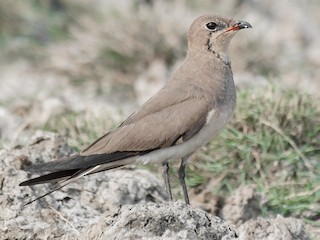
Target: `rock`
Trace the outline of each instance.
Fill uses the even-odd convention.
[[[224,220],[237,226],[251,219],[256,219],[260,213],[259,208],[260,210],[260,197],[256,191],[255,186],[251,185],[243,185],[245,186],[240,186],[237,190],[233,192],[231,196],[226,199],[225,204],[222,210],[222,217]]]
[[[264,219],[260,218],[256,220],[251,220],[245,223],[239,227],[239,232],[240,240],[257,240],[255,239],[264,240],[308,240],[309,238],[304,229],[303,221],[293,218],[285,218],[281,216],[278,216],[274,219]]]
[[[163,184],[151,173],[145,170],[136,170],[125,169],[121,170],[115,170],[99,174],[96,176],[90,176],[90,181],[87,180],[86,184],[86,188],[81,195],[83,201],[89,203],[96,208],[109,209],[129,204],[135,204],[151,202],[163,202],[167,200],[167,195]],[[88,199],[86,191],[88,191],[95,194],[90,194],[89,199]]]
[[[224,240],[237,238],[236,230],[217,217],[213,217],[200,209],[195,209],[180,202],[173,202],[169,203],[159,204],[152,203],[133,205],[127,205],[120,208],[113,208],[106,212],[99,222],[85,229],[82,233],[80,239],[108,239],[112,240],[135,239],[155,239],[159,240],[164,239],[169,240],[188,239],[192,240],[199,239],[203,240],[207,239]]]
[[[19,183],[31,177],[30,174],[22,170],[27,164],[48,161],[71,154],[72,151],[66,142],[66,139],[57,134],[38,131],[30,141],[29,145],[23,147],[19,146],[11,150],[4,150],[0,151],[0,231],[0,239],[50,239],[64,237],[64,239],[74,239],[82,228],[98,221],[99,217],[109,208],[118,208],[120,205],[153,202],[163,202],[166,198],[166,194],[162,185],[154,175],[144,170],[139,170],[125,169],[99,173],[83,178],[76,182],[65,187],[34,203],[22,208],[23,201],[27,198],[38,196],[33,190],[42,193],[48,190],[48,185],[35,186],[31,188],[27,187],[18,187]]]
[[[21,170],[32,162],[42,162],[67,155],[72,152],[66,143],[64,138],[56,134],[38,131],[32,138],[29,144],[25,147],[18,146],[13,149],[0,151],[0,213],[1,211],[0,220],[0,239],[51,239],[55,236],[60,236],[64,234],[68,235],[68,233],[73,231],[71,227],[59,216],[58,211],[48,208],[43,208],[37,203],[21,209],[23,200],[25,197],[34,195],[29,187],[22,188],[17,185],[29,177],[29,174]]]
[[[18,146],[13,149],[0,151],[0,239],[61,239],[65,240],[78,239],[201,239],[235,239],[239,236],[234,228],[217,217],[213,217],[202,210],[186,206],[182,202],[166,203],[167,196],[162,183],[151,173],[145,170],[123,169],[94,174],[83,178],[34,203],[22,208],[25,198],[40,196],[33,191],[42,193],[48,190],[48,185],[32,187],[18,187],[19,183],[31,177],[29,173],[23,172],[24,167],[32,163],[48,161],[71,154],[72,150],[68,146],[65,138],[53,133],[38,131],[26,146]],[[301,221],[293,218],[284,218],[279,216],[275,219],[260,219],[246,222],[240,226],[240,239],[250,240],[255,239],[281,239],[285,240],[298,239],[308,239]],[[239,224],[251,218],[255,218],[257,213],[256,208],[259,199],[253,186],[242,186],[227,200],[222,212],[228,221]]]
[[[320,228],[316,226],[319,226],[320,222],[320,220],[318,220],[314,222],[316,223],[314,224],[305,224],[305,229],[308,234],[309,234],[311,240],[312,239],[317,239],[320,235]]]
[[[207,212],[213,215],[219,215],[221,205],[223,202],[223,198],[217,196],[211,192],[210,193],[209,189],[198,187],[199,188],[195,188],[191,189],[190,193],[189,193],[191,201],[192,206],[194,206],[198,207]]]
[[[27,173],[21,170],[32,163],[38,163],[48,161],[59,158],[69,155],[73,152],[67,144],[66,139],[59,135],[53,133],[38,131],[31,137],[27,146],[25,147],[19,146],[19,145],[9,150],[0,150],[0,165],[1,177],[4,179],[9,180],[7,183],[11,185],[13,181],[19,181],[27,177]],[[12,189],[15,189],[17,185],[9,187],[8,191],[12,194]],[[6,186],[2,186],[2,190],[4,191]]]

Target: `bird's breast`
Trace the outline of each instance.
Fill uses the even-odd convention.
[[[174,159],[183,157],[191,154],[197,150],[197,149],[211,141],[228,122],[232,116],[233,110],[231,109],[219,110],[221,109],[212,109],[208,114],[205,124],[199,132],[190,139],[180,144],[176,145],[163,149],[156,150],[149,153],[140,157],[139,157],[138,161],[145,163],[159,161],[159,162],[170,159]]]
[[[212,110],[208,113],[206,123],[199,133],[200,137],[199,138],[202,143],[202,145],[208,143],[214,136],[218,134],[218,133],[230,120],[234,112],[232,108],[226,107],[227,108],[214,109]]]

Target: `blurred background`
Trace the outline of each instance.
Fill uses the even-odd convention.
[[[316,0],[301,1],[297,0],[268,1],[254,0],[197,1],[193,0],[160,1],[150,0],[89,0],[18,0],[12,1],[0,0],[0,147],[6,148],[25,143],[35,130],[39,129],[57,132],[67,136],[72,147],[78,150],[109,129],[116,126],[161,87],[184,59],[187,46],[187,31],[193,20],[200,15],[210,13],[231,17],[235,19],[248,21],[254,28],[237,33],[231,44],[230,51],[235,81],[238,89],[238,109],[232,124],[220,134],[218,138],[203,149],[195,157],[199,164],[190,164],[188,184],[199,196],[207,184],[211,186],[210,191],[216,194],[229,193],[242,184],[255,184],[263,197],[262,212],[295,216],[319,223],[320,182],[319,178],[320,138],[319,110],[320,74],[320,2]]]
[[[187,46],[186,33],[193,20],[201,14],[212,13],[250,22],[254,28],[239,33],[231,44],[231,54],[235,80],[238,88],[266,87],[270,82],[277,88],[294,88],[317,96],[320,88],[320,3],[316,0],[302,1],[294,0],[272,1],[246,0],[229,1],[189,0],[165,1],[140,0],[130,1],[96,0],[88,1],[80,0],[12,1],[0,0],[0,105],[0,133],[3,140],[13,140],[12,132],[26,120],[43,124],[53,116],[68,110],[77,112],[83,111],[98,118],[111,110],[116,121],[121,121],[124,116],[117,116],[120,109],[128,114],[163,85],[184,58]]]

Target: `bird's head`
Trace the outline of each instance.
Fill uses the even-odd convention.
[[[229,19],[229,18],[211,15],[205,15],[197,18],[192,24],[189,30],[188,35],[188,53],[204,53],[202,51],[211,52],[222,58],[223,61],[228,62],[228,48],[230,41],[233,37],[239,30],[252,27],[248,22]]]

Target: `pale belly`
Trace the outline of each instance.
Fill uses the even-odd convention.
[[[207,121],[206,123],[200,131],[190,139],[187,141],[182,143],[168,148],[156,150],[142,156],[138,157],[137,161],[142,163],[155,162],[161,162],[165,160],[181,158],[187,156],[191,154],[195,151],[202,146],[206,144],[214,138],[218,133],[230,120],[232,116],[233,110],[226,110],[224,111],[213,111],[208,114]]]

